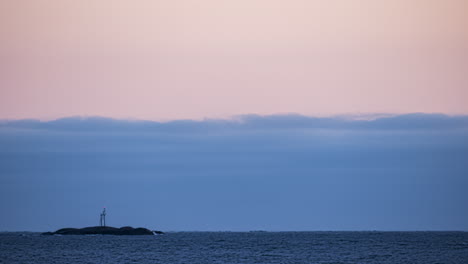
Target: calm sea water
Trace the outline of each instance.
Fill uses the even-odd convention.
[[[468,263],[468,232],[247,232],[243,233],[233,232],[177,232],[159,236],[45,236],[33,233],[24,234],[18,233],[0,233],[0,263],[196,263],[344,263]]]

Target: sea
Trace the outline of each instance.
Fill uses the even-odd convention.
[[[36,264],[51,263],[163,263],[279,263],[283,264],[294,263],[340,264],[349,263],[409,263],[413,264],[450,263],[459,264],[468,263],[468,232],[261,232],[170,232],[163,235],[149,236],[118,236],[106,235],[84,236],[80,235],[60,236],[43,236],[38,233],[0,233],[0,263],[32,263]]]

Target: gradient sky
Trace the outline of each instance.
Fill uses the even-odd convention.
[[[249,113],[265,114],[294,113],[317,116],[352,113],[383,113],[432,112],[468,114],[468,30],[466,13],[468,2],[463,0],[315,0],[235,0],[180,0],[170,1],[148,0],[2,0],[0,4],[0,119],[32,118],[51,119],[65,116],[86,115],[161,120],[188,118],[221,117]]]
[[[468,230],[468,173],[468,0],[58,0],[0,0],[0,230],[46,231],[68,226],[96,225],[102,206],[108,206],[108,224],[115,226],[131,225],[168,230]]]

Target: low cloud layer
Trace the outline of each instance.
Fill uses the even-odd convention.
[[[107,206],[109,225],[133,225],[165,230],[439,230],[468,230],[468,214],[465,209],[468,199],[468,116],[450,116],[435,114],[410,114],[366,120],[343,118],[315,118],[296,115],[270,116],[247,115],[228,120],[214,120],[196,121],[184,120],[161,123],[148,121],[118,120],[103,118],[66,118],[48,122],[33,120],[0,121],[0,213],[4,216],[0,220],[0,230],[51,230],[59,227],[97,225],[100,207]]]

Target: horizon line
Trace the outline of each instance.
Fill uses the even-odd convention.
[[[409,230],[411,229],[406,230],[374,229],[367,229],[345,230],[336,229],[313,230],[270,230],[255,229],[251,230],[174,230],[162,231],[168,233],[183,233],[200,232],[215,233],[281,233],[292,232],[290,233],[297,232],[468,232],[468,230],[440,229],[425,229],[417,230],[419,229]],[[45,231],[34,231],[20,230],[16,231],[2,230],[0,233],[42,233]]]

